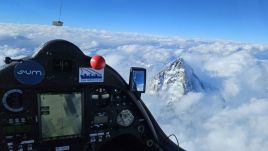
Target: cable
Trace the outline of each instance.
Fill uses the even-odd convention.
[[[177,143],[178,149],[180,151],[179,144],[178,140],[175,134],[172,134],[170,135],[166,138],[170,138],[172,136],[175,138]]]
[[[63,0],[61,0],[60,5],[59,20],[60,22],[62,9],[63,1]]]

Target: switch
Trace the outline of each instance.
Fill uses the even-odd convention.
[[[101,136],[98,136],[98,142],[102,142],[103,138],[102,134]]]
[[[90,139],[91,144],[92,143],[96,142],[96,137],[92,136]]]
[[[14,122],[14,120],[13,119],[9,119],[8,122],[9,124],[13,124]]]
[[[19,118],[15,118],[15,123],[19,123],[19,121],[20,123]]]
[[[106,137],[105,135],[106,139],[107,139],[111,137],[110,134],[110,132],[106,132]]]
[[[96,133],[94,134],[89,134],[91,144],[92,143],[96,142],[97,133],[96,135]]]
[[[13,146],[8,146],[9,151],[10,150],[13,150]]]
[[[18,146],[18,151],[23,151],[23,146],[21,145]]]
[[[25,118],[21,118],[21,122],[24,123],[26,122]]]
[[[34,150],[32,148],[32,144],[28,144],[27,150],[30,151]]]

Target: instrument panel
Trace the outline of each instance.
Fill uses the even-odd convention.
[[[3,130],[1,134],[1,138],[4,137],[4,150],[54,150],[58,147],[68,148],[71,150],[73,144],[77,144],[74,142],[82,142],[88,146],[83,148],[91,148],[91,150],[97,150],[106,142],[118,136],[126,134],[130,134],[137,137],[142,137],[146,129],[149,131],[145,121],[135,104],[129,97],[125,91],[119,88],[111,86],[97,86],[99,87],[83,88],[82,91],[66,92],[50,92],[39,90],[31,90],[11,89],[2,94],[1,113],[1,127]],[[56,142],[48,148],[47,144],[52,142]],[[148,136],[144,136],[144,139],[149,138]],[[25,92],[33,92],[31,93],[23,93]],[[67,141],[71,143],[63,143]]]
[[[0,151],[112,151],[164,151],[183,150],[175,144],[166,136],[140,98],[141,93],[145,91],[145,84],[146,74],[145,69],[136,68],[130,72],[130,84],[127,84],[123,78],[112,68],[105,64],[105,60],[99,56],[90,57],[85,55],[76,45],[64,40],[54,40],[47,43],[32,57],[17,59],[6,58],[7,65],[0,70]],[[94,69],[91,65],[103,67]]]

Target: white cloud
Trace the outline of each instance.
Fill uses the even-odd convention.
[[[244,52],[239,52],[226,56],[213,56],[209,58],[205,65],[205,69],[213,74],[217,76],[228,77],[235,76],[240,73],[251,64],[253,60],[252,59],[247,52],[243,51]]]
[[[161,70],[167,63],[179,57],[183,57],[193,68],[195,72],[202,80],[216,88],[224,97],[227,102],[223,103],[223,97],[214,94],[206,93],[189,93],[179,102],[175,102],[167,106],[166,102],[156,97],[148,95],[143,96],[143,99],[158,121],[167,134],[175,133],[178,137],[181,145],[190,151],[223,151],[227,150],[238,151],[265,151],[268,147],[268,129],[266,128],[268,124],[268,78],[268,46],[238,43],[222,41],[212,41],[190,40],[171,37],[165,37],[126,33],[114,33],[106,31],[93,30],[65,27],[60,28],[48,26],[36,25],[0,24],[0,65],[3,65],[3,60],[5,56],[9,56],[13,58],[18,58],[26,56],[31,56],[41,45],[49,40],[56,39],[65,39],[72,42],[82,49],[82,51],[88,55],[100,54],[104,56],[107,63],[114,68],[128,81],[129,68],[132,66],[139,66],[147,68],[148,77],[151,77]]]
[[[268,135],[268,129],[265,127],[268,123],[268,116],[267,118],[268,110],[268,99],[251,99],[251,101],[242,105],[242,106],[235,108],[228,108],[212,116],[210,120],[209,120],[204,124],[205,130],[209,133],[204,140],[203,140],[205,144],[204,149],[208,151],[212,151],[217,150],[222,151],[229,150],[246,151],[259,150],[263,151],[267,149],[268,145],[267,141]]]
[[[233,79],[229,79],[224,82],[223,91],[222,91],[224,95],[225,93],[225,97],[233,97],[238,95],[240,91],[240,87],[237,82],[237,81]]]
[[[124,56],[116,54],[110,54],[112,55],[108,55],[105,57],[106,63],[115,68],[116,67],[120,65],[120,64],[125,62],[123,62],[124,60]]]
[[[202,93],[193,93],[191,92],[181,98],[180,101],[174,103],[174,107],[176,111],[180,112],[184,112],[188,110],[190,109],[188,108],[190,108],[197,103],[202,99],[203,95]]]

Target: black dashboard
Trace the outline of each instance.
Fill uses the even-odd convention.
[[[49,42],[43,46],[38,53],[31,57],[10,61],[0,72],[0,96],[1,100],[0,111],[0,151],[106,151],[110,150],[117,151],[121,151],[125,150],[132,151],[171,151],[184,150],[172,142],[163,132],[155,120],[138,95],[130,90],[129,86],[117,72],[108,65],[102,70],[92,70],[89,64],[91,57],[84,55],[80,49],[72,43],[62,40],[55,40]]]

